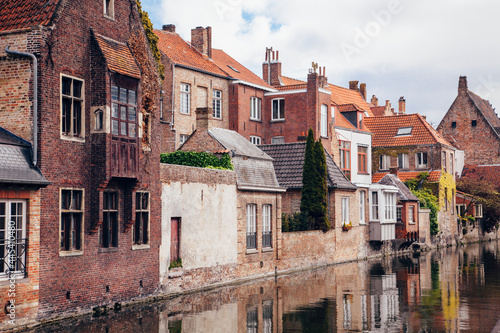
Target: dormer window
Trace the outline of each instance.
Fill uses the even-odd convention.
[[[114,19],[114,0],[103,0],[104,10],[104,16],[109,18]]]
[[[412,129],[412,127],[401,127],[403,128],[399,128],[397,133],[396,136],[398,136],[411,135]]]

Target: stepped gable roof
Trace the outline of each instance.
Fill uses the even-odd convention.
[[[386,185],[392,185],[397,187],[398,189],[398,199],[401,201],[419,201],[419,197],[418,199],[410,190],[396,175],[392,174],[386,174],[382,179],[378,181],[379,184]]]
[[[275,89],[262,79],[237,61],[222,50],[218,49],[212,49],[212,59],[215,64],[229,76],[234,79],[239,80],[255,85],[259,86],[264,87],[270,90],[274,90]]]
[[[141,72],[127,44],[113,40],[104,36],[97,34],[93,34],[106,60],[109,70],[131,77],[141,79]]]
[[[432,144],[438,143],[452,147],[452,145],[445,139],[419,114],[406,114],[401,115],[378,117],[365,117],[364,123],[374,135],[372,139],[372,147],[388,147],[413,145]],[[411,128],[411,132],[398,135],[398,131],[403,128]]]
[[[57,0],[0,0],[0,31],[5,31],[25,29],[40,25],[44,26],[49,25],[61,1]]]
[[[408,180],[417,178],[418,176],[422,171],[399,171],[397,177],[403,182]],[[441,175],[441,171],[439,170],[434,170],[429,172],[429,176],[426,180],[430,182],[435,182],[439,181]],[[390,174],[387,172],[376,172],[372,174],[372,182],[375,183],[379,182],[385,175]]]
[[[180,66],[197,70],[224,77],[228,77],[229,75],[215,64],[212,60],[205,56],[189,43],[183,40],[178,34],[162,30],[154,30],[154,32],[158,38],[158,46],[161,52],[165,54],[171,61]]]
[[[49,184],[38,168],[32,166],[31,144],[8,131],[0,127],[0,184],[32,185],[41,186],[45,186]]]
[[[498,135],[500,135],[499,131],[500,127],[500,120],[496,114],[489,101],[483,99],[479,96],[472,92],[468,90],[468,94],[471,99],[477,108],[484,117],[491,127],[496,131]]]
[[[373,106],[370,108],[374,117],[379,117],[384,116],[386,107],[384,106]]]
[[[302,177],[305,154],[306,142],[300,142],[296,143],[274,144],[258,146],[275,160],[273,162],[278,181],[281,186],[287,188],[302,188]],[[334,188],[352,190],[356,190],[356,186],[348,180],[335,163],[330,155],[325,150],[327,169],[327,187]]]

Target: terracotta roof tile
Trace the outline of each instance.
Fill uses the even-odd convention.
[[[125,43],[118,42],[97,34],[94,34],[95,38],[103,54],[106,59],[109,70],[128,76],[136,78],[141,78],[141,71],[128,47]]]
[[[384,116],[386,107],[384,106],[374,106],[370,108],[372,112],[373,116],[378,117]]]
[[[397,177],[403,182],[408,180],[417,178],[417,176],[423,171],[409,171],[407,172],[403,171],[399,171]],[[441,171],[439,170],[429,171],[429,176],[426,180],[430,182],[435,182],[439,181],[441,175]],[[377,172],[372,174],[372,182],[375,183],[379,182],[384,176],[388,174],[388,172]]]
[[[276,86],[273,88],[275,88],[280,91],[298,90],[307,89],[307,85],[306,83],[304,84],[298,84],[290,85]]]
[[[332,102],[337,105],[354,104],[363,110],[367,112],[370,117],[373,116],[372,112],[370,108],[370,104],[366,102],[359,91],[354,90],[337,86],[330,83],[328,88],[332,93]]]
[[[235,79],[240,80],[270,89],[274,88],[268,84],[261,78],[242,65],[233,58],[223,51],[218,49],[212,49],[212,59],[216,65],[226,72],[231,77]]]
[[[281,81],[283,84],[284,85],[291,85],[304,84],[308,84],[306,83],[308,82],[299,80],[284,76],[281,76]]]
[[[60,1],[56,0],[0,0],[0,31],[4,31],[30,28],[39,25],[48,25],[50,22],[57,8]]]
[[[381,117],[365,117],[365,123],[366,125],[374,135],[372,139],[372,147],[382,147],[401,146],[414,145],[431,144],[440,143],[448,146],[452,146],[449,142],[444,139],[420,114],[406,114],[402,115]],[[411,134],[397,136],[398,130],[405,127],[411,127]]]
[[[227,78],[228,74],[216,65],[212,60],[205,56],[187,42],[182,39],[178,34],[161,30],[153,30],[158,38],[158,46],[161,52],[165,54],[171,61],[178,65],[200,70]]]

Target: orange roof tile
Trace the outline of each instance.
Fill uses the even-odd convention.
[[[439,143],[449,146],[453,146],[446,140],[419,114],[405,114],[401,115],[380,117],[365,117],[365,123],[370,130],[374,135],[372,139],[372,147],[378,147],[404,146],[413,145],[432,144]],[[406,127],[411,127],[411,133],[412,134],[397,136],[398,129]]]
[[[265,87],[269,89],[273,89],[273,87],[271,86],[261,78],[242,65],[222,50],[216,49],[212,49],[212,59],[216,65],[227,73],[230,77],[250,83],[256,85]]]
[[[328,89],[332,92],[332,102],[337,105],[353,104],[365,111],[366,111],[369,116],[373,116],[370,107],[369,103],[366,102],[359,91],[341,87],[329,83]]]
[[[307,85],[306,83],[304,84],[297,84],[291,85],[277,86],[273,87],[280,91],[296,90],[307,89]]]
[[[137,78],[141,78],[141,71],[128,47],[125,43],[118,42],[97,34],[94,35],[94,36],[103,54],[106,59],[109,70],[131,77]]]
[[[373,106],[369,109],[371,109],[373,116],[378,117],[384,116],[386,107],[384,106]]]
[[[285,86],[288,85],[306,84],[308,82],[299,80],[284,76],[281,76],[281,81]]]
[[[161,52],[165,54],[168,58],[176,64],[214,74],[219,76],[228,77],[228,74],[220,68],[210,59],[204,56],[195,48],[181,38],[178,34],[161,30],[153,30],[158,38],[158,46]]]
[[[403,182],[408,180],[417,178],[417,176],[423,171],[411,171],[407,172],[403,171],[399,171],[397,177]],[[435,182],[439,181],[441,175],[441,171],[439,170],[429,171],[429,176],[426,180],[430,182]],[[372,174],[372,183],[376,183],[385,176],[389,172],[378,172]]]
[[[45,1],[37,0],[0,0],[0,31],[5,31],[29,28],[39,25],[47,25],[49,24],[59,4],[60,0],[49,0]]]

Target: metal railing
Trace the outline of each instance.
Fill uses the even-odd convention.
[[[262,247],[271,247],[272,243],[272,234],[269,230],[269,232],[263,232],[262,237]]]
[[[0,240],[0,275],[8,275],[9,279],[14,275],[21,275],[25,278],[27,276],[26,267],[26,257],[27,239],[16,239],[12,240]]]
[[[246,234],[246,248],[249,249],[256,249],[256,234],[255,232],[251,232]]]

